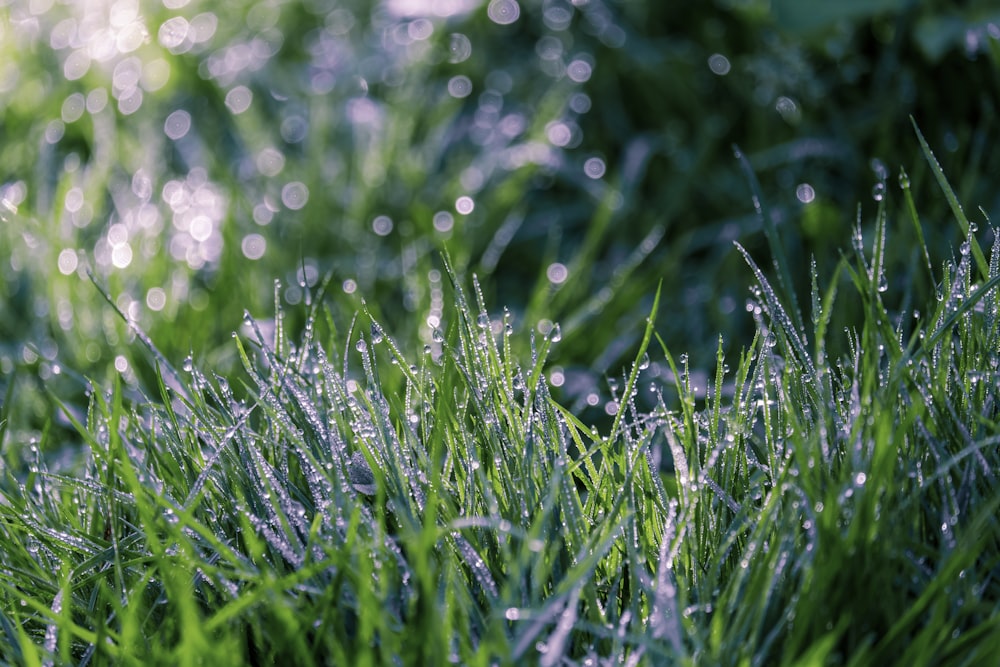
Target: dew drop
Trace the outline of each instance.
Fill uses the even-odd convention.
[[[228,92],[225,98],[225,103],[227,107],[234,115],[238,115],[246,111],[251,105],[253,98],[253,93],[245,86],[239,85]]]
[[[471,80],[466,75],[457,75],[450,79],[447,86],[449,94],[453,97],[461,99],[467,97],[472,93],[473,87]]]
[[[462,62],[471,56],[472,46],[470,39],[466,35],[459,33],[452,33],[449,39],[449,62],[456,64]]]
[[[884,199],[886,190],[884,182],[878,182],[873,186],[872,193],[872,197],[876,202],[880,202]]]
[[[300,210],[305,206],[309,198],[309,192],[308,188],[303,182],[293,181],[284,185],[281,192],[281,199],[283,204],[290,210]]]
[[[179,140],[187,134],[191,127],[192,120],[190,114],[184,110],[176,110],[169,115],[164,123],[164,132],[171,140]]]
[[[568,276],[568,268],[563,264],[558,262],[549,265],[546,271],[546,278],[552,283],[557,285],[565,282]]]
[[[394,224],[391,218],[385,215],[378,215],[372,222],[372,230],[379,236],[386,236],[391,233],[394,226]]]
[[[806,204],[813,202],[815,200],[816,194],[815,190],[811,184],[803,183],[796,186],[796,197],[801,203]]]
[[[578,59],[571,62],[567,67],[566,73],[571,80],[577,83],[583,83],[587,81],[591,78],[593,69],[590,63],[585,60]]]
[[[508,25],[517,21],[520,15],[520,7],[516,0],[491,0],[487,9],[487,13],[490,19],[496,23],[502,25]]]
[[[584,167],[584,173],[592,179],[599,179],[603,177],[606,171],[606,164],[600,157],[593,157],[586,160]]]
[[[728,58],[722,54],[716,53],[709,57],[708,64],[711,71],[718,76],[725,76],[730,72],[731,64]]]

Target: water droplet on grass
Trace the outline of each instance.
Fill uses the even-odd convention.
[[[550,282],[557,285],[565,282],[568,276],[568,268],[563,264],[557,262],[549,265],[546,271],[546,276]]]
[[[604,176],[606,169],[606,164],[601,158],[593,157],[587,160],[584,165],[584,171],[587,176],[593,179],[599,179]]]
[[[450,78],[447,86],[449,94],[453,97],[460,99],[467,97],[471,94],[473,87],[471,80],[467,76],[461,75]]]
[[[561,31],[567,29],[571,24],[573,14],[571,8],[559,6],[552,6],[545,10],[543,20],[545,24],[550,30],[557,31]]]
[[[253,94],[251,90],[245,86],[241,85],[234,88],[228,92],[225,98],[225,103],[228,109],[235,115],[241,114],[249,108],[253,99]]]
[[[801,117],[801,113],[795,100],[786,96],[779,96],[775,103],[775,109],[782,117],[785,121],[791,124],[797,124]]]
[[[872,197],[876,202],[880,202],[884,199],[885,195],[886,188],[884,182],[878,182],[873,186],[872,193]]]
[[[719,53],[715,53],[709,57],[708,64],[711,71],[718,76],[725,76],[730,72],[731,66],[730,62],[727,57]]]
[[[454,225],[454,218],[451,213],[444,211],[439,211],[433,215],[433,225],[436,231],[443,233],[450,231]]]
[[[573,81],[577,83],[583,83],[589,80],[591,77],[593,69],[590,63],[582,59],[577,59],[568,64],[566,72],[568,77]]]
[[[449,62],[454,64],[462,62],[471,56],[472,48],[471,42],[466,35],[459,33],[452,33],[449,39]]]
[[[241,248],[245,257],[251,260],[258,260],[262,258],[266,251],[266,240],[262,235],[254,233],[244,237],[241,243]]]
[[[373,232],[380,236],[386,236],[392,232],[394,224],[391,218],[385,215],[380,215],[375,218],[372,223]]]
[[[491,0],[486,12],[491,20],[500,25],[508,25],[517,21],[520,15],[520,7],[516,0]]]
[[[182,109],[173,112],[167,117],[164,123],[164,132],[171,140],[178,140],[185,136],[189,131],[191,127],[191,115],[186,111]]]
[[[303,182],[294,181],[288,183],[282,188],[281,197],[282,202],[288,209],[295,210],[299,210],[305,206],[309,198],[309,191],[307,186]]]
[[[257,169],[262,175],[270,177],[275,176],[282,171],[285,165],[285,157],[283,153],[272,147],[267,147],[258,152],[255,162]]]
[[[814,189],[809,183],[802,183],[796,187],[796,196],[799,201],[805,204],[811,203],[815,198],[816,194]]]

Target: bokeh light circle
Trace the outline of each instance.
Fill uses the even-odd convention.
[[[520,7],[516,0],[492,0],[488,6],[487,11],[489,18],[496,23],[502,25],[508,25],[517,21],[520,15]]]

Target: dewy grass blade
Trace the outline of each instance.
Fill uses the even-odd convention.
[[[610,442],[616,442],[622,421],[626,412],[626,404],[633,397],[638,376],[641,370],[641,363],[646,354],[654,332],[655,319],[657,314],[662,287],[662,282],[658,287],[654,297],[654,301],[647,319],[647,324],[639,348],[628,377],[620,403],[620,407],[617,412],[608,438]]]
[[[885,272],[885,249],[887,220],[886,201],[884,197],[879,200],[876,215],[876,225],[875,234],[872,244],[872,266],[869,278],[875,292],[872,296],[873,301],[878,300],[878,294],[885,291],[887,287]]]
[[[667,639],[676,656],[684,656],[685,652],[681,641],[682,631],[677,598],[678,594],[673,562],[673,552],[671,544],[675,538],[683,538],[683,529],[679,536],[676,527],[676,517],[668,516],[659,552],[655,589],[651,606],[649,624],[654,639]]]
[[[988,295],[991,290],[1000,284],[1000,274],[991,278],[974,290],[967,298],[962,300],[948,315],[940,325],[925,339],[920,351],[927,351],[933,349],[944,335],[949,332],[960,318],[971,310]]]
[[[932,264],[927,245],[925,241],[920,217],[917,211],[911,189],[909,176],[903,168],[900,168],[899,181],[903,194],[907,213],[913,227],[918,247],[922,252],[925,266],[932,286],[936,284]]]
[[[738,146],[734,145],[733,150],[751,190],[752,198],[756,214],[762,225],[770,248],[774,265],[778,272],[779,284],[790,300],[792,314],[797,331],[805,330],[785,252],[774,220],[765,205],[758,179],[747,157]]]
[[[986,279],[989,275],[988,264],[981,248],[974,235],[970,231],[970,223],[948,180],[945,175],[941,166],[919,128],[912,115],[910,119],[926,159],[935,177],[951,208],[952,212],[964,235],[971,245],[971,250],[982,278]]]
[[[692,375],[704,370],[686,359],[678,366],[654,325],[663,291],[658,289],[607,436],[549,396],[545,371],[552,337],[524,346],[495,318],[477,285],[470,300],[446,257],[454,294],[436,355],[411,366],[404,357],[408,341],[393,342],[361,301],[344,340],[320,334],[342,315],[311,300],[298,342],[278,311],[275,335],[248,317],[252,343],[237,336],[231,356],[246,385],[234,392],[220,373],[185,368],[175,390],[169,368],[156,357],[153,393],[94,390],[88,410],[68,404],[59,423],[89,455],[79,462],[81,479],[46,469],[52,434],[44,432],[21,462],[13,428],[0,447],[0,654],[15,662],[192,660],[225,649],[235,663],[419,663],[423,662],[572,664],[621,658],[623,662],[793,664],[851,654],[887,660],[925,655],[955,664],[985,662],[983,620],[995,612],[997,470],[996,323],[1000,249],[983,284],[973,287],[971,251],[962,265],[946,264],[943,290],[950,300],[914,325],[907,351],[897,355],[892,339],[900,338],[879,298],[882,274],[900,257],[885,238],[888,221],[880,208],[873,245],[839,262],[827,287],[812,269],[811,332],[798,326],[784,289],[749,262],[761,291],[753,302],[755,333],[730,381],[721,339],[706,394],[694,395]],[[836,292],[847,268],[865,306],[841,341],[832,327],[844,319]],[[873,613],[851,590],[872,590],[881,603]],[[647,367],[648,346],[655,336],[666,360]],[[825,349],[851,349],[832,368]],[[852,621],[828,627],[830,613]],[[345,353],[342,373],[328,361]],[[130,397],[153,403],[137,410]]]
[[[816,381],[816,370],[797,329],[779,300],[763,273],[745,249],[737,242],[733,242],[743,256],[754,273],[761,288],[773,322],[778,325],[777,330],[781,338],[785,340],[791,352],[798,356],[800,362],[805,368],[810,379]]]
[[[118,306],[107,290],[99,284],[96,277],[92,272],[88,272],[88,277],[93,285],[107,302],[154,357],[159,364],[168,371],[174,382],[173,388],[179,391],[184,396],[189,398],[184,384],[179,373],[159,350],[145,331],[133,320],[128,317]]]

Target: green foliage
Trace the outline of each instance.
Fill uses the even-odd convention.
[[[987,665],[1000,650],[999,523],[1000,241],[988,218],[997,209],[996,78],[1000,57],[992,8],[973,1],[957,11],[938,3],[713,3],[520,2],[517,21],[497,20],[498,1],[447,16],[412,16],[390,2],[209,3],[193,0],[181,7],[7,2],[0,18],[0,664],[564,664]]]
[[[843,16],[828,3],[800,3],[818,23],[803,37],[776,4],[723,0],[713,3],[521,2],[519,20],[503,26],[489,19],[488,5],[446,16],[411,14],[397,2],[192,3],[176,8],[82,3],[8,3],[0,13],[0,197],[19,210],[2,210],[0,285],[0,372],[20,378],[10,428],[36,439],[53,407],[41,384],[82,403],[85,384],[52,371],[74,369],[102,384],[126,366],[126,384],[152,381],[152,369],[132,354],[127,328],[94,296],[88,270],[114,293],[117,306],[142,325],[174,362],[191,352],[225,374],[239,367],[227,339],[246,307],[257,312],[271,302],[274,278],[282,278],[284,303],[294,306],[330,271],[343,289],[329,290],[341,308],[357,309],[361,293],[389,331],[421,333],[411,352],[430,342],[440,253],[447,250],[458,269],[479,274],[487,297],[530,326],[560,320],[564,338],[554,360],[583,380],[566,387],[573,406],[596,390],[608,399],[602,376],[618,374],[638,341],[656,284],[665,285],[658,329],[668,341],[705,340],[688,351],[699,369],[712,365],[716,332],[724,333],[730,356],[754,334],[745,317],[741,262],[730,241],[761,252],[760,227],[781,229],[789,275],[807,277],[812,253],[824,277],[852,223],[848,211],[877,187],[897,206],[882,184],[899,165],[911,165],[912,193],[925,193],[932,173],[918,164],[907,118],[913,114],[955,181],[955,195],[995,216],[1000,201],[985,174],[996,172],[997,53],[989,8],[973,2],[959,12],[938,3],[910,3]],[[888,250],[885,263],[918,302],[936,288],[913,264],[908,243]],[[929,223],[924,230],[932,262],[939,263],[960,240],[953,227]],[[752,214],[734,143],[760,177],[759,200],[770,203],[766,218]],[[948,203],[923,194],[916,204],[928,222],[943,219]],[[546,273],[554,263],[568,267],[569,281],[553,283]],[[465,216],[454,205],[460,196],[472,197],[475,208]],[[584,169],[591,158],[603,159],[603,177]],[[288,326],[299,332],[305,320],[291,307]]]
[[[92,390],[86,412],[62,408],[84,442],[86,455],[72,474],[55,469],[37,442],[25,477],[7,455],[0,513],[4,551],[0,560],[0,653],[13,663],[256,664],[290,660],[298,664],[586,664],[622,658],[648,664],[980,664],[1000,650],[996,573],[1000,558],[997,364],[1000,357],[1000,241],[995,241],[980,276],[971,230],[957,259],[944,265],[940,297],[915,313],[887,311],[883,258],[888,241],[885,208],[878,209],[870,252],[857,243],[823,290],[814,270],[809,330],[785,288],[777,289],[741,246],[756,283],[751,311],[757,335],[731,368],[719,342],[715,374],[700,388],[685,354],[678,362],[655,329],[658,295],[606,430],[589,426],[551,397],[548,359],[563,337],[558,324],[541,337],[516,331],[509,312],[492,317],[475,277],[471,300],[453,268],[441,326],[416,359],[365,308],[345,329],[320,290],[308,309],[303,337],[290,339],[279,300],[273,321],[246,320],[234,344],[244,369],[238,385],[187,360],[181,370],[170,367],[143,332],[135,330],[155,368],[154,394],[129,400],[121,383]],[[839,334],[829,327],[845,301],[858,301],[865,316]],[[848,353],[827,354],[843,338]],[[932,169],[948,187],[930,151]],[[677,399],[663,398],[670,383]]]

